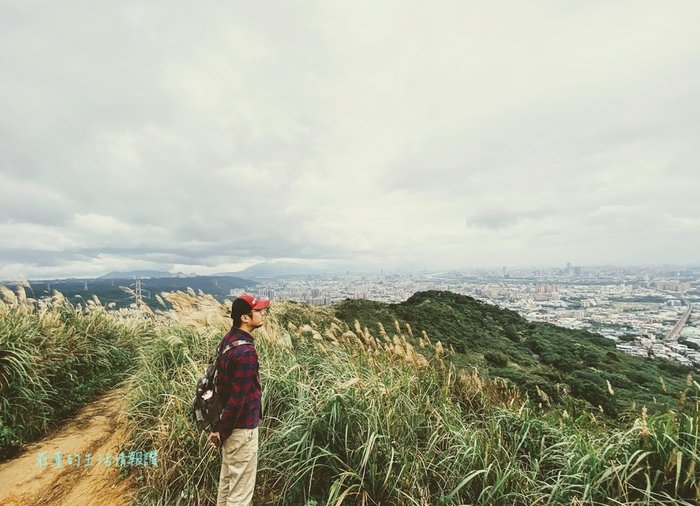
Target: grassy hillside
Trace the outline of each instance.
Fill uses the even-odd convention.
[[[614,342],[602,336],[583,330],[571,330],[544,323],[529,322],[515,312],[484,303],[473,298],[448,292],[428,291],[417,293],[403,303],[389,304],[364,300],[347,300],[334,307],[337,317],[351,325],[357,318],[362,326],[376,329],[379,321],[386,328],[393,328],[397,319],[401,326],[408,324],[417,332],[425,330],[431,338],[455,350],[448,360],[460,367],[478,366],[482,373],[507,379],[536,399],[544,393],[549,402],[558,403],[580,399],[612,416],[617,416],[644,404],[652,411],[664,410],[676,405],[691,369],[667,360],[632,357],[616,350]],[[577,412],[590,407],[573,402],[569,407]]]
[[[27,297],[23,286],[19,286],[15,293],[0,285],[0,460],[14,455],[24,443],[38,439],[98,394],[130,376],[136,363],[137,348],[150,330],[146,322],[127,311],[108,311],[94,298],[83,308],[74,307],[59,293],[48,299],[38,300]]]
[[[526,341],[534,336],[546,345],[557,328],[532,328],[511,314],[488,306],[481,315],[475,300],[456,298],[457,303],[474,307],[459,322],[478,322],[487,329],[459,352],[449,350],[465,340],[466,334],[447,335],[439,343],[437,333],[455,329],[454,306],[439,300],[443,318],[430,320],[436,328],[407,323],[417,304],[433,315],[432,300],[454,294],[422,293],[404,304],[391,306],[349,301],[336,308],[320,308],[286,302],[274,303],[265,326],[255,332],[263,389],[259,469],[255,496],[256,504],[299,506],[330,505],[587,504],[696,504],[700,498],[700,411],[696,396],[700,385],[690,377],[672,406],[652,414],[640,405],[617,420],[603,418],[597,410],[561,391],[558,405],[536,386],[532,402],[511,382],[496,377],[495,371],[513,369],[534,377],[538,368],[562,372],[533,358]],[[79,308],[63,300],[31,301],[18,289],[16,295],[5,290],[0,305],[0,387],[4,436],[26,439],[41,433],[61,410],[87,401],[93,393],[127,376],[127,444],[122,451],[157,450],[159,466],[124,468],[135,474],[139,505],[198,505],[213,504],[221,459],[192,424],[189,411],[194,386],[220,338],[230,325],[227,308],[209,295],[182,293],[163,294],[171,310],[110,311],[95,302]],[[512,359],[531,357],[531,365],[486,365],[487,339],[514,345],[494,349]],[[492,330],[510,320],[519,336],[517,341]],[[347,313],[348,324],[334,315],[357,303],[359,322]],[[584,345],[598,350],[595,335]]]
[[[276,302],[264,328],[255,332],[263,387],[263,413],[256,504],[313,505],[591,504],[693,504],[700,496],[697,469],[700,438],[698,404],[689,400],[700,385],[691,381],[684,393],[683,410],[671,409],[651,416],[641,407],[623,423],[602,423],[597,409],[575,418],[562,408],[540,409],[504,380],[488,379],[475,370],[460,370],[442,357],[450,353],[432,338],[405,326],[396,328],[367,321],[367,328],[335,319],[331,309]],[[144,347],[141,364],[129,387],[131,437],[133,448],[158,448],[164,464],[141,473],[141,504],[211,504],[215,498],[219,464],[218,454],[206,445],[206,434],[197,433],[187,415],[193,386],[213,348],[230,324],[222,307],[213,300],[179,293],[169,298],[178,310],[160,314],[157,336]]]

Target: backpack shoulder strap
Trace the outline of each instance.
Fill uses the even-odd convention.
[[[214,358],[212,362],[214,365],[214,371],[218,370],[219,363],[222,356],[235,347],[242,345],[251,345],[254,343],[244,340],[238,340],[228,344],[222,351],[219,346],[217,349],[217,353]]]
[[[242,345],[250,345],[254,344],[250,342],[245,340],[238,340],[231,343],[229,343],[224,349],[219,352],[218,350],[217,353],[217,359],[235,347]]]
[[[220,350],[220,346],[217,350],[217,354],[213,360],[214,367],[213,368],[213,380],[218,374],[219,364],[222,356],[235,347],[242,345],[251,345],[254,343],[244,340],[238,340],[230,343],[222,350]]]

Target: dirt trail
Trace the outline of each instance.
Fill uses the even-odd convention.
[[[116,389],[98,399],[84,408],[73,418],[46,439],[28,446],[23,454],[16,458],[0,465],[0,506],[41,505],[80,506],[84,505],[117,506],[126,506],[132,503],[131,477],[120,480],[118,463],[112,459],[111,466],[105,463],[105,455],[117,456],[122,450],[123,432],[120,428],[119,418],[124,394],[124,389]]]

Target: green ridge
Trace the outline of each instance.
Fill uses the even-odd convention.
[[[607,415],[617,416],[636,406],[646,405],[651,412],[674,407],[685,388],[686,377],[693,369],[664,359],[633,357],[617,350],[612,340],[584,330],[572,330],[545,323],[530,322],[515,312],[482,302],[471,297],[446,291],[425,291],[416,293],[404,302],[396,304],[348,299],[334,306],[336,316],[352,326],[355,319],[375,333],[380,321],[390,334],[397,319],[403,328],[408,322],[417,338],[424,329],[433,342],[440,340],[443,345],[452,347],[455,352],[449,359],[456,365],[462,367],[478,367],[480,372],[508,379],[536,400],[538,387],[554,402],[565,402],[564,391],[568,391],[573,399],[585,401],[585,405],[574,402],[570,407],[574,410],[600,406]],[[607,380],[615,394],[609,394]]]

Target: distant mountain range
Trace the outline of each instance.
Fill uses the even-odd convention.
[[[51,295],[54,290],[60,292],[72,302],[89,299],[94,295],[105,305],[113,302],[119,307],[125,307],[134,302],[133,296],[120,287],[136,288],[134,277],[140,277],[144,301],[153,308],[157,308],[158,304],[155,295],[163,292],[178,291],[184,291],[190,288],[196,291],[201,290],[212,295],[220,301],[244,289],[257,285],[256,281],[234,276],[178,276],[168,272],[166,276],[154,276],[158,271],[131,271],[110,273],[108,277],[104,276],[100,278],[88,279],[35,280],[31,282],[30,296],[39,298]]]
[[[214,274],[216,276],[238,276],[248,278],[259,278],[306,275],[318,275],[326,271],[320,269],[311,267],[301,264],[290,262],[264,262],[259,263],[237,272],[226,272]]]
[[[132,271],[124,271],[126,272],[112,271],[96,279],[129,279],[137,277],[146,278],[162,278],[175,277],[179,278],[184,277],[190,277],[182,273],[171,273],[166,271],[148,270],[136,270]]]
[[[262,278],[292,276],[317,275],[327,271],[293,262],[263,262],[254,265],[242,270],[233,272],[222,272],[209,275],[212,276],[231,276],[245,278],[249,279],[254,278]],[[136,277],[144,278],[186,278],[198,276],[195,274],[187,274],[180,272],[174,273],[166,271],[152,270],[135,270],[131,271],[112,271],[96,279],[132,279]]]

